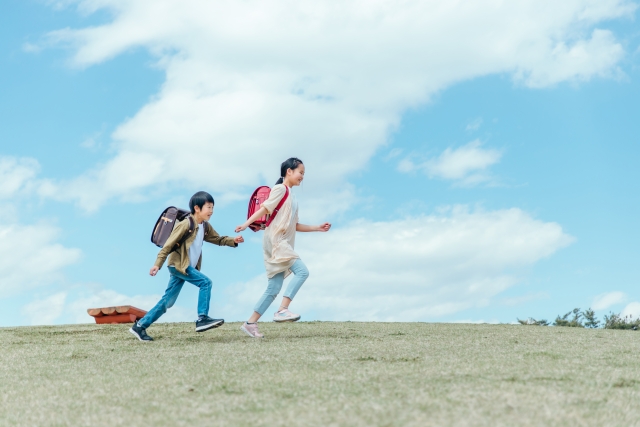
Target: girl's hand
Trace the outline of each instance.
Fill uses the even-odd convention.
[[[236,233],[239,233],[243,231],[247,228],[247,225],[243,224],[244,225],[237,226],[235,230]]]
[[[243,243],[244,241],[243,237],[241,235],[234,237],[234,241],[236,244]]]
[[[150,270],[149,274],[152,276],[155,276],[159,270],[160,269],[156,266],[153,266]]]
[[[331,224],[327,222],[318,226],[318,231],[323,232],[327,232],[331,228]]]

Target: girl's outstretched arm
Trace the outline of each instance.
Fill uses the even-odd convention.
[[[331,224],[327,222],[323,223],[323,224],[315,226],[307,225],[298,223],[297,225],[296,223],[296,231],[301,232],[327,232],[331,228]]]
[[[247,227],[255,221],[268,213],[268,210],[264,207],[262,207],[252,215],[245,223],[241,225],[236,227],[235,232],[238,233],[245,230]]]

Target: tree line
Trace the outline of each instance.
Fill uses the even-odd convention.
[[[583,328],[597,328],[612,329],[637,330],[640,326],[640,317],[635,319],[631,315],[623,316],[612,312],[608,315],[605,315],[602,321],[597,318],[594,311],[590,308],[583,311],[579,308],[575,308],[562,316],[558,315],[553,323],[551,323],[545,319],[535,319],[531,317],[524,320],[517,318],[518,322],[523,325],[544,326],[576,327]]]

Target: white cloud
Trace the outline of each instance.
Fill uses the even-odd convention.
[[[0,199],[7,199],[13,197],[22,190],[33,184],[36,176],[40,169],[39,163],[35,159],[29,158],[20,158],[9,156],[0,156]]]
[[[68,248],[56,242],[60,234],[60,230],[52,225],[44,224],[27,225],[15,224],[4,225],[0,223],[0,297],[10,295],[22,293],[34,288],[50,285],[64,280],[61,269],[78,261],[81,255],[81,250],[73,248]]]
[[[625,308],[621,311],[620,315],[623,317],[629,317],[632,319],[636,319],[640,318],[640,302],[632,302],[625,306]]]
[[[22,313],[28,317],[31,325],[51,325],[63,312],[67,295],[66,292],[60,292],[43,299],[35,300],[29,303],[22,308]]]
[[[488,149],[482,148],[482,144],[479,140],[475,140],[457,149],[448,148],[438,157],[419,163],[415,163],[409,156],[398,163],[398,171],[407,173],[419,170],[424,171],[430,178],[437,178],[457,181],[460,185],[473,185],[488,181],[491,177],[487,174],[486,170],[491,166],[499,162],[503,153],[496,149]]]
[[[405,321],[432,320],[474,307],[486,306],[497,295],[519,282],[522,275],[534,264],[572,242],[573,238],[564,233],[558,224],[539,221],[518,209],[483,212],[469,212],[466,208],[456,207],[446,214],[416,217],[386,222],[357,221],[344,228],[324,234],[299,235],[297,249],[310,270],[310,279],[300,291],[292,308],[295,312],[311,313],[320,320],[360,320]],[[266,277],[259,276],[246,283],[236,285],[228,291],[229,304],[223,310],[230,318],[246,318],[266,286]]]
[[[605,310],[617,304],[623,303],[627,298],[626,294],[622,292],[618,291],[601,294],[595,297],[591,306],[592,310]]]
[[[158,66],[166,70],[166,80],[157,96],[113,133],[117,154],[110,161],[69,182],[52,182],[42,190],[45,195],[78,201],[86,210],[97,209],[107,198],[135,198],[151,187],[207,185],[225,194],[275,180],[281,160],[296,154],[307,162],[308,178],[316,199],[329,197],[351,172],[362,168],[397,126],[404,111],[428,101],[433,94],[459,82],[490,74],[509,74],[526,86],[537,87],[615,74],[624,51],[611,32],[595,28],[600,22],[632,15],[636,7],[630,0],[524,0],[516,2],[496,2],[492,0],[458,3],[445,0],[284,2],[272,0],[232,2],[153,0],[126,2],[118,0],[77,0],[82,14],[109,8],[114,18],[109,24],[76,30],[66,29],[50,33],[49,42],[67,43],[74,49],[73,64],[82,67],[94,65],[141,45],[158,58]]]
[[[592,34],[590,39],[578,41],[570,47],[564,42],[557,43],[550,54],[554,59],[538,66],[532,67],[530,72],[522,72],[517,75],[525,80],[527,85],[531,87],[544,87],[570,79],[577,80],[588,80],[594,76],[608,77],[620,75],[621,71],[615,66],[624,54],[624,50],[621,45],[615,43],[615,38],[610,31],[595,29]],[[597,62],[592,60],[598,58]]]

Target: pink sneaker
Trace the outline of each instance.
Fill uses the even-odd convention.
[[[262,338],[265,336],[259,332],[257,324],[249,324],[245,322],[241,327],[240,329],[248,335],[252,337],[253,338]]]
[[[274,319],[273,317],[274,322],[294,322],[300,319],[302,317],[298,314],[293,313],[288,310],[289,309],[283,309],[285,310],[275,312],[274,315]]]

